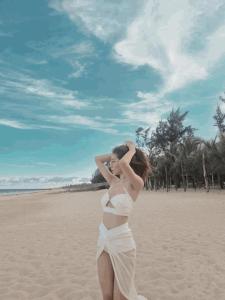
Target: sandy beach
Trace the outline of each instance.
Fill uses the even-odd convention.
[[[52,191],[10,196],[0,196],[0,300],[31,300],[35,299],[52,300],[102,300],[98,281],[95,257],[98,232],[98,226],[101,221],[102,215],[100,199],[105,190],[94,191],[96,192],[56,193]],[[225,300],[225,193],[220,191],[207,193],[203,191],[154,192],[142,191],[135,205],[129,221],[137,246],[136,277],[136,286],[138,293],[143,295],[150,300]]]

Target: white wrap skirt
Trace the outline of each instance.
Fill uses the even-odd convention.
[[[116,280],[121,293],[129,300],[148,300],[143,296],[137,294],[135,286],[135,278],[136,256],[136,245],[135,241],[133,237],[132,231],[127,222],[123,224],[110,229],[107,229],[103,223],[101,222],[99,226],[99,235],[97,243],[96,261],[104,250],[109,254],[113,267]]]

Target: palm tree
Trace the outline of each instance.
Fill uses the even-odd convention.
[[[182,176],[184,190],[185,192],[189,185],[188,179],[189,181],[189,176],[193,181],[193,185],[195,186],[196,185],[195,176],[196,168],[194,159],[196,156],[197,151],[200,140],[198,137],[188,136],[189,137],[184,137],[182,142],[179,143],[178,147],[179,151],[179,155],[178,158],[180,161]]]
[[[191,182],[195,189],[203,184],[208,193],[210,185],[215,186],[215,178],[222,189],[224,185],[225,171],[225,113],[222,112],[220,105],[218,105],[215,116],[213,117],[216,122],[214,125],[218,127],[219,132],[214,140],[210,141],[204,140],[193,135],[196,129],[191,126],[185,126],[183,124],[188,112],[181,113],[180,108],[176,110],[172,110],[166,120],[160,120],[154,131],[151,132],[151,136],[149,137],[150,126],[146,129],[139,127],[136,131],[136,142],[138,146],[147,148],[149,160],[153,169],[153,173],[147,181],[146,186],[148,190],[149,187],[156,189],[162,187],[169,191],[173,183],[176,189],[182,185],[185,192]],[[220,97],[220,100],[225,103],[225,97]]]
[[[155,150],[156,156],[160,156],[160,173],[162,176],[162,170],[161,166],[163,165],[165,184],[167,191],[168,191],[171,184],[172,180],[173,173],[171,172],[174,168],[174,164],[180,155],[181,145],[177,148],[178,145],[183,143],[182,142],[185,137],[192,137],[195,129],[190,126],[184,126],[183,122],[188,112],[181,113],[179,107],[176,111],[172,110],[169,115],[165,122],[161,120],[156,128],[152,133],[148,144],[150,151]],[[182,159],[180,164],[181,168],[181,171],[184,186],[183,165]],[[162,156],[164,157],[162,160]]]
[[[222,190],[224,188],[223,179],[223,178],[225,174],[225,136],[221,133],[219,136],[219,141],[217,141],[218,137],[217,135],[214,140],[208,141],[204,141],[204,144],[206,149],[209,162],[212,174],[217,174],[217,176],[218,182]]]

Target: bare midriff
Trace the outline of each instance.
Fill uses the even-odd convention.
[[[127,222],[128,220],[128,216],[124,216],[116,215],[112,213],[106,212],[104,212],[103,215],[103,224],[107,227],[105,228],[110,229],[114,227],[119,226]]]

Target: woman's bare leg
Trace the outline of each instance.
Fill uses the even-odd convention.
[[[115,277],[114,278],[114,285],[113,300],[128,300],[121,292],[119,288],[118,283]],[[130,274],[134,272],[135,271],[136,257],[136,249],[134,249],[127,251],[126,254],[132,257],[134,257],[133,258],[130,263],[129,270],[130,268]],[[114,272],[114,277],[115,275],[115,273]]]
[[[103,249],[103,251],[98,259],[97,264],[98,272],[98,276],[101,289],[103,298],[103,300],[113,300],[114,279],[114,272],[113,268],[109,254],[105,251]]]
[[[116,278],[114,276],[114,289],[113,296],[113,300],[128,300],[127,298],[123,296],[123,295],[120,291],[118,286]]]

